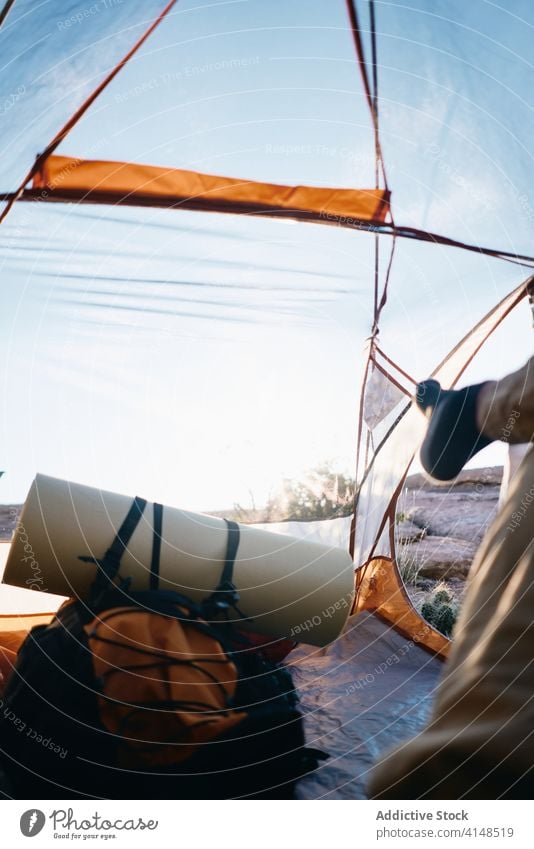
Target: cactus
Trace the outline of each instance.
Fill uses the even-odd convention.
[[[451,596],[447,590],[443,589],[435,589],[433,596],[433,603],[437,605],[446,604],[451,604],[452,600]]]
[[[429,594],[421,606],[421,615],[434,627],[447,637],[451,636],[458,614],[458,608],[456,602],[448,591],[442,587],[438,587]]]
[[[431,624],[432,624],[435,612],[434,605],[429,602],[424,602],[421,607],[421,615]]]
[[[446,636],[451,636],[455,623],[456,623],[457,613],[451,605],[444,605],[438,609],[436,615],[436,626],[438,630]]]

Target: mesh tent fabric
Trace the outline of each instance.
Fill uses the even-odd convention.
[[[425,420],[414,407],[408,408],[406,403],[401,402],[381,424],[381,430],[374,438],[383,442],[382,448],[369,458],[367,475],[360,490],[356,514],[356,540],[355,561],[358,566],[364,564],[372,554],[394,556],[391,546],[389,524],[384,520],[392,502],[392,496],[397,490],[407,472],[413,457],[424,435]],[[479,349],[506,317],[526,296],[525,285],[520,285],[487,314],[432,372],[432,376],[447,388],[455,385]],[[384,443],[384,438],[390,430],[391,434]]]

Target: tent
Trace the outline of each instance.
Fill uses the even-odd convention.
[[[289,657],[306,711],[309,738],[333,757],[300,785],[302,798],[364,797],[369,768],[376,754],[422,727],[449,641],[419,616],[406,593],[396,562],[394,531],[396,504],[421,438],[423,423],[408,402],[416,381],[433,373],[446,387],[479,376],[499,376],[525,360],[529,348],[525,317],[529,270],[533,267],[529,104],[531,10],[526,0],[516,0],[505,9],[481,0],[474,2],[320,2],[263,3],[259,0],[95,2],[91,5],[8,0],[0,14],[3,130],[0,163],[0,254],[3,272],[2,311],[2,503],[20,503],[36,470],[112,490],[141,493],[169,503],[207,511],[266,499],[282,480],[330,457],[357,477],[352,517],[276,525],[276,530],[351,548],[355,563],[356,603],[345,635],[325,650],[300,647]],[[20,632],[58,600],[0,589],[6,663]]]

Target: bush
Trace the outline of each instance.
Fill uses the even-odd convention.
[[[244,522],[309,521],[351,516],[354,508],[355,486],[354,479],[342,472],[336,471],[330,463],[325,462],[305,475],[303,480],[284,480],[279,490],[271,496],[265,506],[258,508],[253,504],[251,509],[235,503],[233,510],[214,514]]]
[[[309,473],[303,481],[297,481],[285,480],[281,491],[274,500],[274,504],[285,516],[289,520],[295,520],[306,521],[332,518],[351,515],[353,511],[355,489],[354,480],[341,473],[334,471],[329,464],[323,464]]]

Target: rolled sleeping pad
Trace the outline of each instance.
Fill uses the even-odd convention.
[[[340,634],[352,607],[354,591],[354,567],[348,551],[246,526],[240,525],[240,539],[233,572],[233,581],[240,596],[238,607],[246,620],[239,619],[239,627],[278,638],[285,637],[323,647]],[[3,583],[86,600],[99,567],[93,562],[83,562],[80,557],[103,558],[132,505],[131,497],[38,474],[33,482],[18,523],[3,577]],[[164,506],[163,511],[159,573],[159,588],[180,592],[199,602],[211,594],[220,581],[226,553],[228,527],[223,519]],[[150,586],[150,569],[154,537],[154,504],[148,503],[121,559],[120,578],[131,577],[131,590],[147,590]]]

